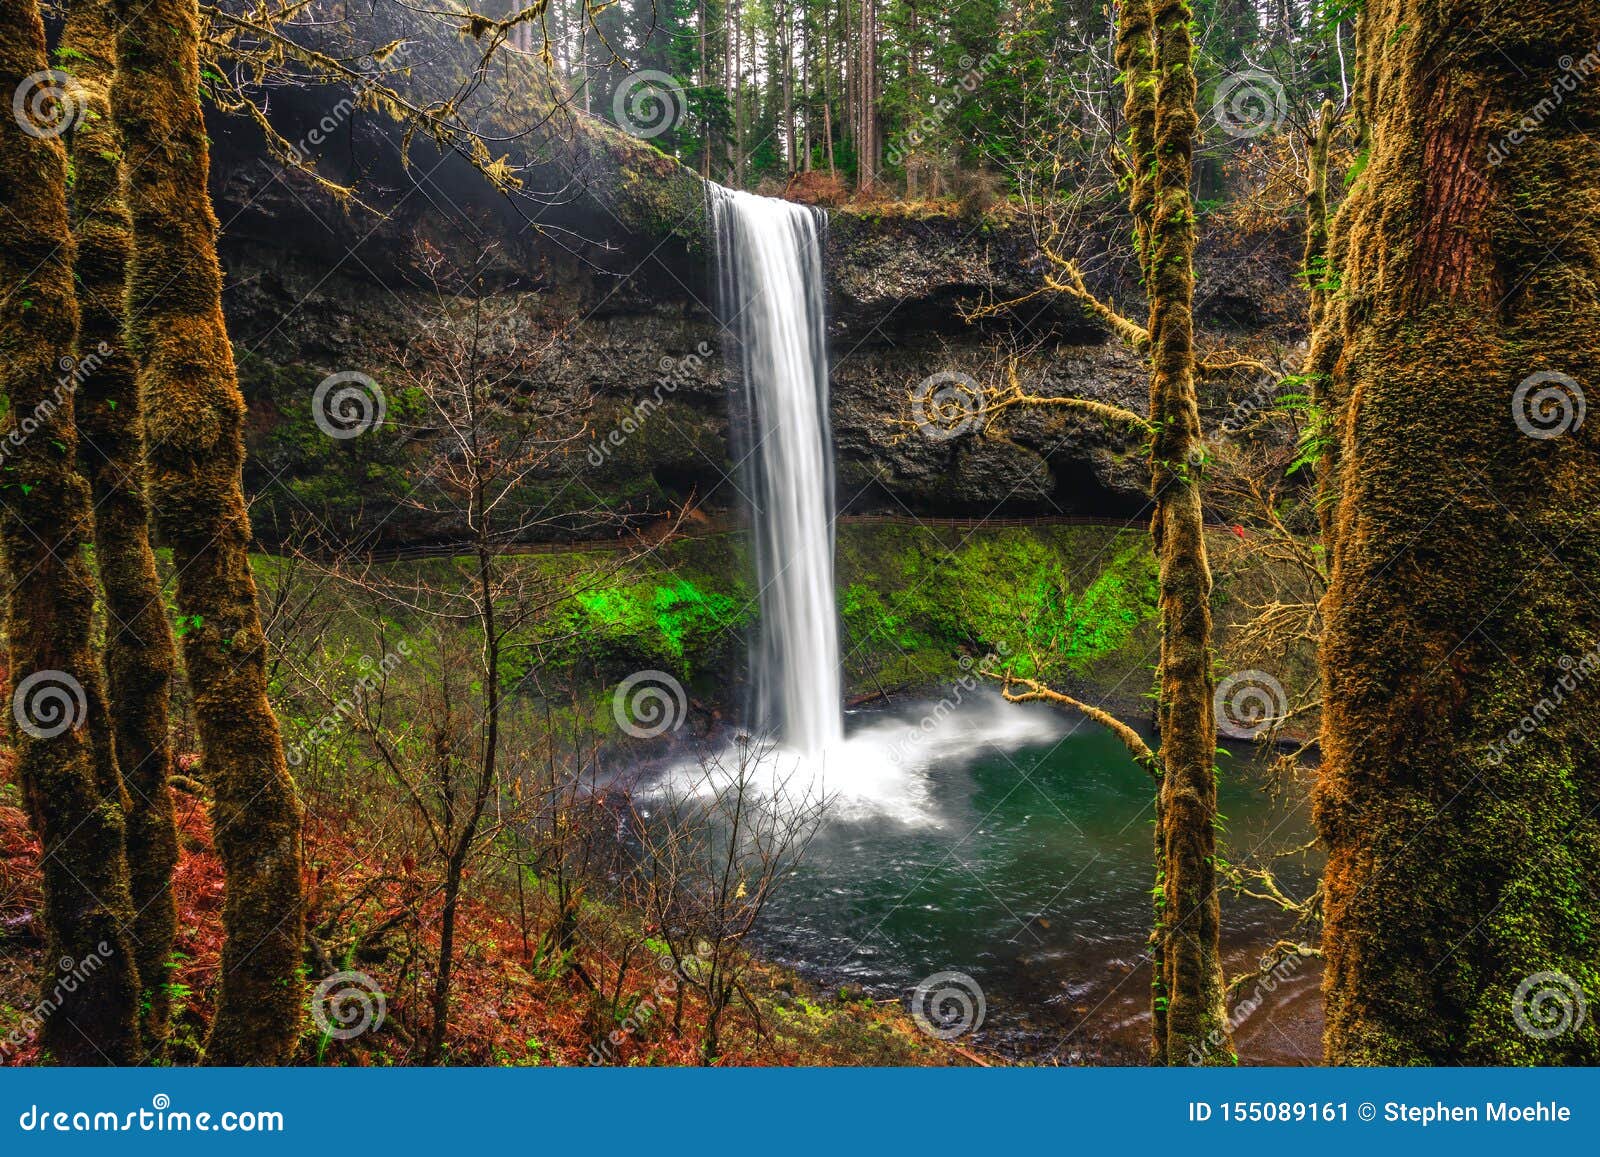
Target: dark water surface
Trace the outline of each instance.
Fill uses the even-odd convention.
[[[776,897],[759,930],[761,951],[829,987],[856,984],[878,999],[904,996],[928,975],[945,971],[966,973],[981,987],[986,1008],[982,1026],[965,1040],[1026,1059],[1098,1063],[1140,1063],[1144,1055],[1150,970],[1143,959],[1152,913],[1152,785],[1115,738],[1097,725],[1069,720],[1049,707],[1003,707],[1007,713],[1038,711],[1011,734],[922,755],[928,763],[914,772],[921,799],[914,811],[854,806],[843,807],[817,838],[797,876]],[[1265,989],[1250,984],[1241,993],[1254,1007],[1236,1027],[1236,1044],[1244,1064],[1316,1064],[1321,1030],[1320,969],[1303,962]],[[1233,759],[1223,759],[1224,856],[1241,863],[1254,851],[1298,847],[1310,838],[1300,785],[1271,799],[1256,751],[1236,743]],[[1229,977],[1249,970],[1290,924],[1271,903],[1223,894],[1224,945]],[[856,714],[849,723],[854,737],[891,735],[919,717],[916,709]],[[1319,863],[1295,858],[1278,862],[1279,883],[1297,897],[1311,888]],[[899,765],[905,756],[892,751],[882,759]]]

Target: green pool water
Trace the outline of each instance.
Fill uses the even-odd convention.
[[[893,737],[917,727],[918,709],[852,716],[852,743],[867,748],[860,774],[875,781],[867,799],[850,798],[847,767],[828,785],[845,796],[809,850],[806,861],[769,908],[759,932],[761,949],[823,985],[858,985],[875,998],[906,998],[924,978],[944,971],[965,974],[983,994],[984,1020],[971,1036],[985,1046],[1035,1060],[1113,1062],[1143,1059],[1150,971],[1144,960],[1152,910],[1151,785],[1108,731],[1042,706],[968,705],[962,742],[919,744],[909,761]],[[1310,837],[1301,784],[1268,793],[1260,753],[1237,744],[1231,758],[1222,758],[1223,855],[1233,860],[1303,845]],[[1253,984],[1241,994],[1257,1007],[1240,1018],[1235,1037],[1243,1062],[1290,1064],[1316,1061],[1320,1025],[1319,970],[1305,963],[1263,990]],[[1273,905],[1223,894],[1224,947],[1231,976],[1248,970],[1290,923]],[[1311,889],[1319,862],[1299,857],[1277,862],[1280,883],[1297,896]]]

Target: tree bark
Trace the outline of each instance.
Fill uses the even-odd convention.
[[[1154,158],[1148,272],[1151,385],[1153,538],[1160,569],[1162,644],[1158,667],[1162,775],[1158,812],[1163,898],[1157,930],[1160,965],[1154,1002],[1166,1005],[1156,1024],[1155,1059],[1166,1064],[1236,1064],[1226,1012],[1219,943],[1220,916],[1215,864],[1217,808],[1210,599],[1212,583],[1204,534],[1201,493],[1204,452],[1196,393],[1193,318],[1195,219],[1191,190],[1193,142],[1198,126],[1188,0],[1157,0],[1150,6],[1155,44]]]
[[[143,1021],[147,1059],[158,1059],[164,1052],[170,1006],[168,979],[177,924],[171,884],[177,857],[177,838],[170,785],[169,687],[175,664],[174,643],[150,542],[143,448],[143,408],[136,385],[136,366],[123,335],[125,274],[132,244],[131,223],[121,191],[121,146],[112,121],[110,93],[115,71],[115,37],[110,0],[86,0],[71,8],[62,39],[80,95],[82,115],[71,132],[76,269],[81,317],[78,342],[84,369],[76,407],[80,459],[90,484],[94,509],[95,556],[106,603],[107,622],[104,659],[115,756],[128,797],[126,842],[138,970],[143,988]]]
[[[0,448],[0,542],[10,576],[7,625],[14,696],[8,705],[25,808],[41,841],[46,951],[40,1043],[50,1059],[67,1065],[130,1064],[139,1062],[138,980],[126,857],[122,789],[110,745],[94,743],[91,716],[104,720],[103,692],[91,638],[95,593],[86,555],[91,529],[90,494],[75,460],[74,392],[79,380],[73,358],[79,318],[72,273],[75,253],[66,204],[67,158],[59,134],[73,117],[78,94],[47,70],[44,29],[36,4],[11,0],[0,11],[0,90],[40,100],[39,115],[0,116],[0,202],[7,208],[7,234],[0,256],[0,389],[10,401]],[[47,86],[58,96],[53,108],[43,98]]]
[[[135,233],[129,276],[129,331],[140,366],[151,499],[162,540],[173,550],[179,611],[185,620],[184,653],[207,782],[212,789],[214,837],[225,871],[224,942],[218,1004],[205,1055],[210,1064],[284,1063],[295,1045],[301,1020],[302,990],[298,971],[302,949],[301,808],[285,762],[278,724],[267,698],[266,647],[249,559],[250,527],[241,489],[243,403],[220,302],[221,276],[215,250],[216,221],[208,198],[208,148],[199,101],[198,20],[196,0],[116,0],[118,71],[112,99],[127,154],[140,158],[126,169],[126,194]]]
[[[1563,56],[1600,40],[1600,6],[1536,0],[1504,8],[1484,1],[1440,6],[1412,0],[1369,0],[1359,23],[1359,69],[1370,156],[1330,229],[1329,260],[1335,282],[1316,335],[1337,442],[1331,585],[1325,601],[1323,765],[1313,804],[1326,845],[1326,1058],[1338,1064],[1597,1064],[1600,951],[1591,915],[1600,886],[1600,602],[1591,591],[1600,563],[1600,433],[1593,419],[1577,424],[1579,398],[1600,380],[1600,159],[1593,140],[1600,88],[1563,67]],[[1528,132],[1524,120],[1565,76],[1561,103]]]

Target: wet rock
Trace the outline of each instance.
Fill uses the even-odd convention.
[[[560,326],[564,335],[524,389],[546,406],[587,416],[589,442],[551,469],[526,499],[649,520],[691,499],[713,511],[742,507],[741,439],[728,411],[740,401],[713,312],[713,280],[705,253],[667,236],[607,234],[573,247],[542,239],[465,181],[452,185],[454,213],[425,197],[399,198],[394,214],[380,221],[347,217],[292,174],[272,181],[247,141],[221,133],[216,190],[229,283],[225,303],[250,407],[251,472],[263,538],[319,503],[338,506],[353,527],[381,528],[381,545],[451,538],[456,529],[406,510],[400,504],[417,450],[398,436],[330,447],[308,427],[309,394],[328,373],[359,369],[383,382],[434,296],[425,276],[429,255],[478,274],[469,289],[513,302],[532,339]],[[1015,356],[1018,382],[1038,395],[1087,397],[1142,412],[1148,401],[1143,366],[1071,300],[1041,297],[981,327],[965,323],[962,311],[981,301],[1016,298],[1036,288],[1040,271],[1028,232],[1017,223],[935,214],[916,217],[837,212],[826,233],[832,421],[841,508],[897,514],[1130,516],[1143,508],[1147,473],[1135,435],[1062,408],[1015,411],[954,438],[931,437],[911,423],[911,397],[930,375],[962,373],[990,392],[1003,386],[1002,369]],[[1234,262],[1215,252],[1202,264],[1202,313],[1221,325],[1244,331],[1285,326],[1285,247],[1267,245]],[[1117,300],[1138,301],[1137,288],[1108,275],[1096,289]],[[598,532],[561,525],[559,517],[541,532],[552,537]]]

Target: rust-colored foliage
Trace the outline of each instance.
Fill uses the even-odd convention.
[[[620,1023],[605,1014],[610,1003],[582,985],[579,974],[613,978],[619,944],[636,935],[606,921],[627,921],[627,912],[597,915],[564,968],[524,951],[517,899],[499,881],[474,879],[460,910],[457,997],[452,1003],[449,1056],[456,1064],[551,1065],[698,1065],[702,999],[690,985],[665,983],[655,955],[639,952],[618,995],[631,1014]],[[339,913],[365,930],[387,929],[367,940],[355,959],[331,965],[365,972],[385,998],[385,1020],[351,1041],[325,1040],[309,1024],[290,1059],[297,1064],[364,1065],[418,1064],[431,1015],[429,962],[437,957],[440,893],[410,857],[383,855],[351,818],[327,817],[306,824],[307,861],[320,865],[308,883],[313,924]],[[720,1064],[744,1066],[819,1065],[959,1065],[973,1062],[975,1054],[925,1035],[895,1001],[827,1000],[779,970],[756,963],[746,980],[762,1007],[762,1027],[742,1007],[729,1014]],[[170,1059],[177,1063],[194,1063],[214,1015],[224,952],[221,919],[225,881],[204,804],[182,791],[175,797],[180,853],[174,879],[178,930]],[[30,915],[39,895],[38,847],[19,812],[0,804],[0,917],[11,943],[23,948],[7,959],[37,961],[44,952]],[[0,1023],[0,1065],[37,1064],[40,1044],[25,1033],[15,1047]],[[527,906],[534,943],[556,914],[548,896]],[[0,970],[0,1004],[11,1002],[17,979]],[[681,1032],[672,1029],[679,996],[685,1001]]]

